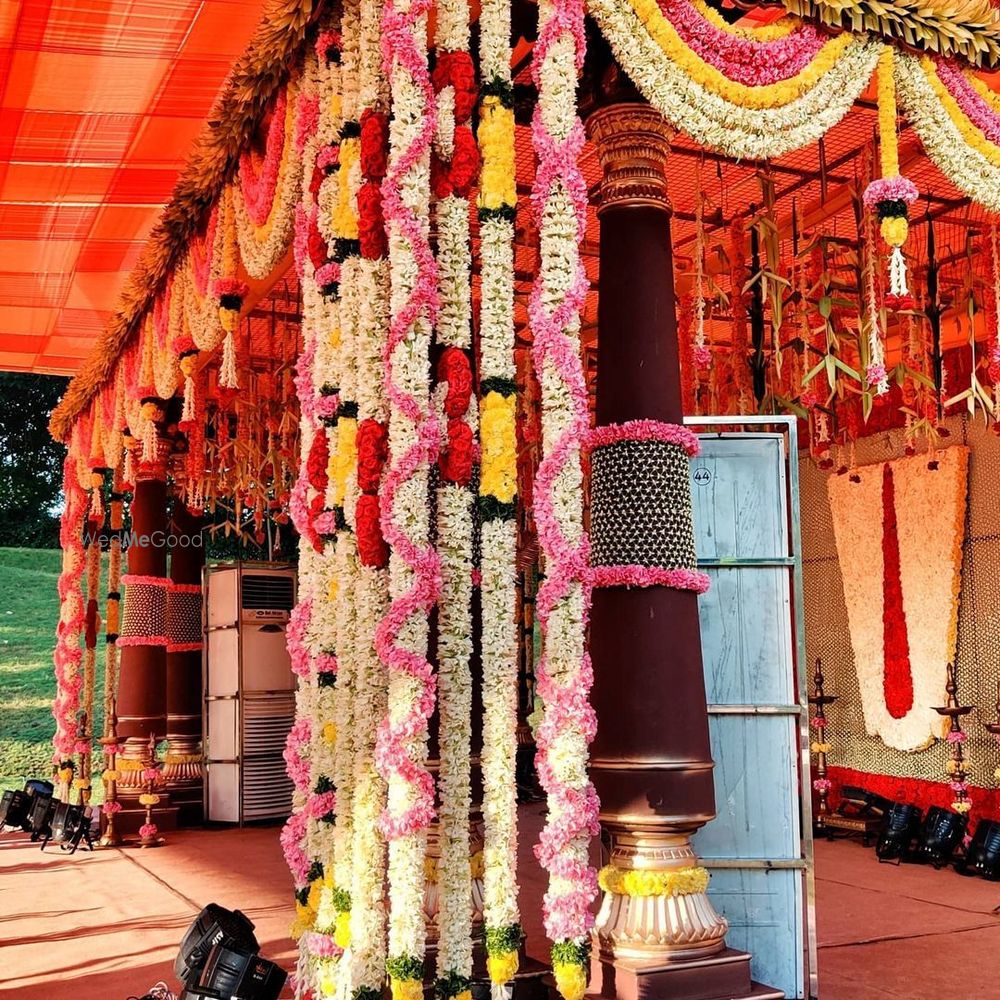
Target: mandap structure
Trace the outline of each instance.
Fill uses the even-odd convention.
[[[106,600],[107,694],[120,796],[144,804],[148,738],[167,736],[166,787],[179,798],[197,783],[200,766],[200,564],[155,546],[110,547],[107,595],[100,594],[101,548],[83,544],[87,524],[120,529],[126,497],[134,535],[166,530],[169,497],[176,535],[198,530],[207,511],[261,538],[291,522],[298,537],[298,602],[287,630],[299,705],[286,756],[297,804],[280,837],[295,884],[299,995],[373,1000],[389,982],[394,1000],[417,1000],[431,981],[440,1000],[467,1000],[480,940],[497,991],[514,981],[523,952],[517,881],[518,611],[525,566],[540,567],[537,762],[548,814],[535,854],[550,876],[543,913],[557,989],[569,1000],[594,992],[699,997],[750,995],[746,962],[725,946],[726,922],[714,911],[689,837],[715,814],[697,599],[708,584],[694,556],[688,459],[698,448],[684,414],[795,413],[814,467],[860,483],[855,443],[875,430],[898,429],[908,455],[941,451],[954,412],[1000,418],[1000,249],[1000,101],[990,75],[1000,60],[1000,14],[985,0],[960,4],[807,0],[717,6],[702,0],[340,0],[276,0],[239,62],[93,353],[51,417],[52,434],[67,445],[55,751],[62,780],[88,784],[99,600]],[[907,752],[930,735],[925,715],[907,722],[918,685],[887,649],[885,671],[863,690],[867,716],[888,745]],[[597,873],[591,840],[602,830],[611,861]],[[841,523],[847,538],[867,522],[864,504]],[[874,504],[894,480],[881,472]]]

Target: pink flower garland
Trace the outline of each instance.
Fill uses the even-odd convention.
[[[417,25],[430,8],[430,0],[417,0],[404,12],[388,0],[383,11],[382,55],[389,77],[397,66],[405,69],[424,98],[423,118],[419,131],[408,146],[392,157],[382,186],[383,206],[387,229],[393,226],[410,247],[417,277],[408,300],[393,314],[383,356],[386,392],[393,410],[391,419],[412,422],[418,438],[403,454],[393,457],[380,490],[383,537],[414,574],[410,591],[395,598],[376,630],[376,650],[388,669],[420,680],[421,689],[406,713],[394,722],[385,719],[379,729],[376,747],[376,764],[385,781],[394,775],[413,787],[411,807],[398,815],[385,810],[380,825],[384,836],[391,840],[411,834],[430,824],[434,814],[434,780],[428,771],[409,756],[407,742],[424,735],[436,701],[433,669],[426,656],[406,649],[397,638],[411,616],[426,615],[436,602],[441,586],[439,557],[431,545],[415,543],[397,523],[395,505],[397,491],[421,469],[436,461],[439,445],[439,427],[426,402],[418,399],[396,381],[392,354],[421,316],[433,325],[438,309],[436,261],[418,216],[403,200],[403,180],[428,155],[436,128],[436,102],[425,53],[418,46]]]
[[[654,440],[676,445],[684,449],[690,458],[697,456],[700,449],[697,435],[682,425],[672,424],[650,419],[636,419],[617,424],[602,425],[590,431],[587,438],[587,444],[591,448],[617,443],[621,441],[647,441]]]
[[[60,541],[63,552],[63,567],[57,585],[60,602],[60,615],[53,657],[56,681],[56,694],[52,711],[57,726],[53,742],[55,763],[71,758],[76,745],[76,718],[80,705],[80,693],[82,688],[80,636],[85,624],[86,615],[81,583],[84,565],[84,550],[81,531],[88,506],[86,495],[78,483],[75,458],[70,452],[64,461],[63,482],[65,505],[61,520]]]
[[[660,9],[686,45],[700,57],[730,80],[749,86],[769,85],[790,79],[801,73],[817,55],[830,36],[820,33],[815,27],[804,23],[784,37],[770,41],[757,41],[722,29],[713,24],[687,0],[659,0]]]
[[[635,564],[610,566],[598,566],[590,568],[588,574],[590,587],[604,587],[637,586],[641,587],[662,586],[691,591],[701,594],[709,590],[710,580],[706,574],[692,569],[652,567]]]
[[[587,697],[594,677],[588,653],[571,679],[561,683],[548,673],[548,624],[553,610],[578,583],[583,592],[582,630],[586,628],[590,599],[587,564],[589,544],[585,534],[575,543],[566,536],[554,506],[554,485],[567,463],[579,461],[579,453],[589,431],[588,397],[579,354],[564,333],[581,311],[588,286],[585,270],[577,253],[574,280],[551,314],[545,302],[551,294],[544,284],[545,260],[531,293],[529,313],[533,334],[533,364],[539,374],[551,365],[563,383],[572,400],[572,416],[542,460],[536,478],[534,511],[548,574],[537,596],[538,615],[545,641],[538,669],[538,688],[546,709],[537,733],[539,778],[549,797],[549,815],[535,854],[549,872],[550,881],[542,909],[546,930],[552,941],[585,939],[594,922],[589,907],[598,889],[595,869],[575,859],[569,849],[599,832],[597,794],[591,782],[580,790],[562,783],[549,757],[553,746],[566,730],[578,730],[589,744],[596,731],[596,717]],[[582,0],[557,0],[539,31],[533,62],[533,76],[540,93],[531,129],[539,163],[531,199],[539,225],[545,227],[545,209],[558,184],[572,200],[577,226],[577,243],[583,243],[586,227],[586,186],[577,162],[584,140],[583,125],[577,118],[565,139],[559,140],[547,131],[542,113],[546,101],[573,99],[567,95],[547,94],[540,70],[553,44],[564,34],[572,35],[578,72],[586,52]]]
[[[197,294],[202,297],[208,294],[212,260],[215,242],[219,212],[219,199],[214,202],[208,218],[203,236],[193,236],[189,242],[189,257],[191,265],[191,272]]]
[[[289,732],[283,756],[286,764],[286,771],[298,791],[303,794],[307,794],[310,787],[310,764],[309,757],[312,728],[311,720],[307,717],[299,717]]]
[[[975,89],[964,72],[955,61],[936,58],[935,63],[937,75],[963,112],[991,143],[1000,146],[1000,117]]]

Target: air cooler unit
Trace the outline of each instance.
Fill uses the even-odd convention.
[[[205,808],[208,821],[239,823],[285,817],[291,812],[292,783],[286,774],[282,755],[295,712],[295,681],[286,647],[285,629],[295,601],[295,569],[280,564],[214,564],[205,570],[205,600],[204,727],[206,751]]]

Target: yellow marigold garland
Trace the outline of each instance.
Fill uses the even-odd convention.
[[[704,867],[691,867],[668,870],[625,870],[610,864],[599,871],[599,885],[606,892],[633,897],[671,897],[704,893],[708,887],[710,875]]]

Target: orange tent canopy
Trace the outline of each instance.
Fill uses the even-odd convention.
[[[77,370],[103,328],[119,294],[234,61],[245,48],[262,12],[263,0],[5,0],[0,5],[0,369],[72,374]]]

